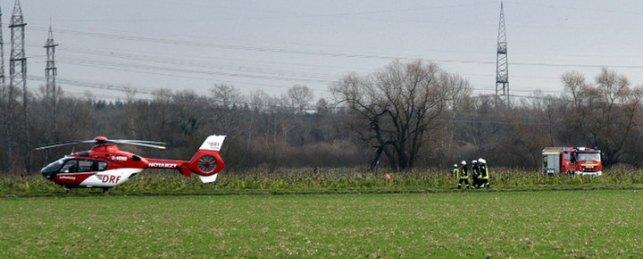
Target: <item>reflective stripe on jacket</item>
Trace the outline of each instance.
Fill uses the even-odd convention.
[[[468,173],[466,169],[460,169],[462,170],[458,170],[458,176],[460,179],[464,179],[468,178]]]
[[[489,170],[487,166],[485,165],[479,168],[481,174],[481,178],[484,179],[489,179],[490,175],[489,177]]]

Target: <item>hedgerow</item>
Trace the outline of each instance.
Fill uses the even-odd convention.
[[[121,185],[109,190],[109,195],[135,195],[158,194],[170,195],[177,194],[258,194],[319,193],[392,193],[417,192],[437,192],[456,191],[457,180],[448,171],[435,169],[421,169],[402,172],[370,171],[360,168],[302,168],[295,169],[224,171],[215,184],[202,184],[197,177],[186,178],[174,172],[149,170]],[[482,190],[467,190],[471,191],[517,191],[540,190],[591,189],[639,189],[643,187],[643,169],[632,170],[621,169],[607,170],[599,177],[579,176],[548,176],[536,171],[517,169],[499,169],[491,172],[491,188]],[[0,193],[3,197],[22,196],[85,195],[95,195],[103,193],[101,189],[76,189],[68,190],[49,181],[37,174],[24,176],[1,174],[0,179]],[[385,179],[384,174],[389,174],[392,179]]]

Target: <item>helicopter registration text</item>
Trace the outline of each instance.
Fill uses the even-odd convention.
[[[127,161],[127,157],[125,156],[110,156],[110,159],[114,161]]]

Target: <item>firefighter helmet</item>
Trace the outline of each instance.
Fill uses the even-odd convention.
[[[465,160],[461,161],[462,166],[463,165],[466,165],[467,164]]]
[[[482,158],[479,158],[478,161],[478,163],[485,164],[486,164],[486,160]]]

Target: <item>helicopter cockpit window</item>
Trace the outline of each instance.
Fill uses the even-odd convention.
[[[60,170],[61,173],[72,173],[77,172],[78,166],[77,160],[71,159],[73,160],[69,160],[66,162],[65,163]]]
[[[42,169],[41,172],[45,174],[49,174],[59,172],[66,160],[69,160],[69,158],[63,158],[51,163]]]

